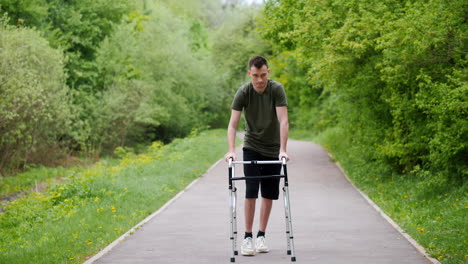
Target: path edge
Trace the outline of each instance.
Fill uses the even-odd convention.
[[[179,197],[193,186],[216,166],[225,159],[222,158],[216,162],[202,175],[194,180],[186,187],[178,193],[178,194],[168,201],[161,207],[157,211],[153,213],[137,224],[106,247],[90,258],[86,260],[83,264],[91,264],[93,263],[108,253],[121,242],[123,241],[134,233],[145,224],[149,222],[163,211],[170,205],[179,198]]]
[[[339,169],[345,177],[349,183],[353,186],[354,189],[358,191],[363,198],[397,231],[424,257],[432,264],[442,264],[438,260],[430,256],[422,246],[407,233],[395,222],[391,218],[374,202],[363,192],[358,188],[354,184],[345,172],[341,165],[334,157],[331,153],[327,152],[328,156],[332,161]]]

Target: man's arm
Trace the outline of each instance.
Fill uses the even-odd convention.
[[[282,157],[285,157],[287,161],[289,158],[287,154],[287,144],[289,128],[288,115],[287,108],[286,106],[282,106],[280,107],[276,107],[276,112],[280,126],[280,148],[279,159],[282,159]]]
[[[230,119],[228,127],[227,137],[228,141],[228,152],[225,156],[225,160],[228,161],[231,156],[234,160],[236,159],[235,154],[235,146],[236,132],[241,115],[241,111],[233,110],[232,109]]]

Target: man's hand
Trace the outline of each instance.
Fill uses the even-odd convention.
[[[284,156],[286,159],[286,161],[289,161],[290,159],[287,153],[285,152],[280,152],[279,155],[279,160],[283,160],[282,159]]]
[[[228,152],[225,156],[225,161],[228,162],[229,162],[229,158],[233,158],[231,159],[236,160],[236,157],[234,152]]]

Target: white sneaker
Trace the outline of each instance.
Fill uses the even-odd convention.
[[[250,237],[243,239],[243,241],[241,247],[241,254],[245,256],[251,256],[255,255],[255,248],[253,243],[253,239]]]
[[[266,244],[265,237],[263,236],[258,236],[256,240],[256,252],[265,253],[269,252],[269,249],[267,245]]]

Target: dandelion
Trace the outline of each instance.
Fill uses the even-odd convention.
[[[457,199],[455,199],[456,202],[460,202],[459,201],[458,197]]]
[[[374,179],[377,181],[380,179],[377,177]]]
[[[104,211],[104,208],[101,207],[96,210],[98,213]]]
[[[68,258],[71,260],[72,260],[76,259],[73,257]]]
[[[97,197],[93,200],[96,202],[97,202],[101,199],[98,197]]]
[[[116,207],[112,205],[111,207],[112,213],[115,213],[116,211]]]
[[[426,229],[423,227],[417,227],[416,229],[422,232]]]
[[[102,226],[99,226],[98,229],[102,229]]]
[[[437,215],[436,220],[440,220],[441,218],[442,217],[438,216]]]
[[[406,195],[402,198],[407,199],[410,197],[407,195]]]
[[[444,256],[439,256],[438,258],[440,261],[443,257]]]

